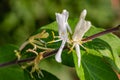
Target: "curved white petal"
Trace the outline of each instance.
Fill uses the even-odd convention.
[[[83,10],[80,16],[80,19],[76,26],[74,33],[72,38],[73,38],[74,41],[78,41],[82,39],[83,35],[90,29],[91,23],[90,22],[85,20],[85,19],[87,12],[86,10]]]
[[[58,22],[58,27],[59,35],[62,40],[66,39],[68,35],[67,34],[67,30],[65,21],[65,17],[66,16],[62,15],[57,14],[56,16],[57,24]]]
[[[72,37],[74,41],[79,40],[81,40],[82,36],[81,38],[81,34],[84,34],[80,31],[82,31],[83,26],[85,22],[83,19],[79,19],[81,20],[78,22],[76,27],[75,28],[74,33]]]
[[[65,17],[65,22],[67,22],[69,16],[69,12],[67,10],[63,10],[62,15],[66,16]]]
[[[72,31],[68,23],[69,22],[66,22],[66,26],[67,28],[70,33],[71,35],[72,33]]]
[[[61,13],[56,13],[56,20],[58,24],[59,35],[62,40],[67,40],[68,39],[68,35],[67,30],[71,33],[72,33],[72,31],[67,21],[69,16],[69,12],[66,10],[62,10],[64,11],[60,14]]]
[[[75,44],[76,53],[78,58],[78,67],[80,67],[81,61],[81,56],[79,44]]]
[[[58,62],[62,62],[61,56],[63,48],[64,48],[66,41],[63,40],[61,45],[56,55],[55,56],[56,61]]]
[[[87,10],[85,8],[81,13],[80,18],[85,19],[87,12]]]
[[[63,13],[66,17],[65,18],[66,27],[71,34],[72,34],[72,31],[67,21],[69,16],[69,15],[68,11],[64,10],[63,9]]]

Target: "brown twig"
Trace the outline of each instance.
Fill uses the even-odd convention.
[[[20,60],[16,59],[12,61],[0,64],[0,67],[8,66],[9,65],[18,64],[26,62],[29,62],[35,59],[35,57],[29,57],[31,58],[22,59]],[[43,54],[43,59],[44,59],[53,55],[57,53],[56,52],[59,50],[57,49],[55,50],[54,50],[50,52]],[[64,48],[64,49],[68,49],[66,45]]]
[[[88,37],[82,40],[83,41],[88,41],[92,39],[96,39],[95,38],[103,35],[106,34],[119,30],[120,30],[120,25],[117,26],[117,27],[103,31]],[[26,62],[29,62],[35,59],[35,57],[31,57],[31,58],[22,59],[20,60],[16,59],[12,61],[0,64],[0,67],[2,67],[14,64],[18,64]],[[44,59],[53,55],[57,53],[56,52],[59,50],[57,49],[55,50],[54,50],[50,52],[43,54],[43,59]],[[65,45],[64,50],[69,48],[66,46]]]
[[[84,39],[82,39],[82,41],[86,41],[94,39],[105,34],[111,33],[116,31],[119,30],[120,30],[120,25],[117,26],[117,27],[109,29],[106,30],[93,35],[88,37]]]

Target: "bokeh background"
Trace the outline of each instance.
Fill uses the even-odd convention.
[[[15,44],[19,46],[20,45],[34,32],[39,28],[52,22],[55,21],[55,12],[62,12],[63,9],[67,9],[69,11],[70,15],[69,19],[70,18],[79,18],[80,13],[83,9],[87,9],[88,12],[87,17],[86,19],[91,21],[94,26],[107,29],[115,26],[119,24],[120,24],[120,0],[0,0],[0,46],[7,44]],[[120,32],[115,33],[119,36],[120,36]]]

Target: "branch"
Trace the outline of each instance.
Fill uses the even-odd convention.
[[[95,34],[84,39],[81,40],[83,41],[88,41],[96,38],[103,35],[114,32],[118,30],[120,30],[120,25],[117,26],[117,27],[109,29],[106,30]]]
[[[16,59],[12,61],[0,64],[0,67],[2,67],[10,65],[23,63],[25,62],[29,62],[35,59],[35,57],[29,57],[31,58],[22,59],[20,60]],[[45,53],[43,55],[43,59],[44,59],[53,55],[57,53],[58,49],[52,51],[51,52]],[[69,48],[66,46],[65,45],[64,50]]]
[[[84,39],[81,40],[84,41],[88,41],[92,39],[94,39],[98,37],[109,33],[114,32],[118,30],[120,30],[120,25],[117,26],[117,27],[103,31],[88,37]],[[30,57],[32,58],[28,58],[19,60],[16,59],[12,61],[0,64],[0,67],[8,66],[9,65],[18,64],[26,62],[29,62],[35,59],[35,57]],[[49,57],[53,55],[55,55],[58,50],[57,48],[56,50],[54,50],[48,53],[43,54],[43,59]],[[64,50],[69,48],[66,46],[65,45]]]

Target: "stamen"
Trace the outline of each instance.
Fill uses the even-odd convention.
[[[59,36],[55,36],[55,34],[52,30],[52,33],[53,39],[58,38],[59,38]]]
[[[30,52],[37,54],[35,55],[38,55],[38,53],[32,49],[29,49],[25,51]]]
[[[61,39],[57,39],[59,40],[54,40],[47,42],[48,44],[61,41]]]
[[[68,53],[71,53],[75,45],[76,44],[73,44]]]

